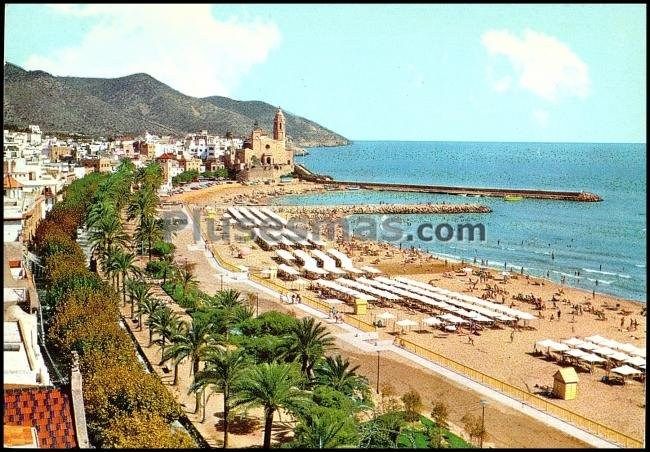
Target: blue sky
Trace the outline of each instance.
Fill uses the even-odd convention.
[[[28,69],[41,69],[57,75],[115,77],[144,71],[184,93],[195,96],[224,95],[243,100],[263,100],[310,119],[351,139],[503,141],[646,142],[646,5],[261,5],[140,5],[123,7],[116,5],[13,5],[6,6],[5,31],[5,59]]]

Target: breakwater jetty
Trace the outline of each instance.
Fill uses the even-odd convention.
[[[373,190],[413,192],[445,194],[465,196],[507,197],[519,197],[524,198],[558,200],[581,202],[598,202],[603,200],[598,194],[586,192],[557,191],[551,190],[525,189],[497,188],[463,187],[409,184],[347,181],[337,181],[328,176],[315,174],[302,165],[296,164],[295,171],[298,177],[305,180],[339,188],[339,189],[358,188]]]
[[[358,205],[304,205],[298,206],[276,205],[271,207],[281,214],[287,214],[292,216],[310,214],[326,215],[338,217],[356,214],[449,214],[472,213],[489,213],[492,211],[488,206],[477,204],[362,204]]]

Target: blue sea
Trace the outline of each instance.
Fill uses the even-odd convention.
[[[469,262],[486,260],[491,267],[525,272],[559,281],[565,275],[567,285],[645,302],[647,294],[646,259],[646,144],[434,142],[359,141],[344,147],[308,149],[309,155],[295,159],[316,173],[329,175],[338,180],[404,183],[477,187],[521,188],[592,192],[600,195],[604,201],[595,203],[524,199],[518,202],[507,202],[499,198],[410,193],[367,190],[343,191],[289,196],[279,199],[280,203],[303,204],[422,203],[480,203],[490,207],[493,212],[485,214],[432,215],[402,215],[404,227],[415,235],[417,225],[427,222],[437,224],[483,223],[486,234],[485,241],[474,240],[424,241],[416,239],[402,245],[424,249],[436,255]],[[362,220],[356,215],[353,222]]]

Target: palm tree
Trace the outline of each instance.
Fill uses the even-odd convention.
[[[132,253],[128,253],[121,251],[116,255],[115,262],[115,269],[121,274],[122,278],[122,282],[123,302],[126,306],[126,279],[128,275],[138,275],[140,271],[139,267],[135,264],[136,256]]]
[[[140,188],[151,188],[154,192],[158,190],[162,184],[163,180],[162,175],[162,169],[159,164],[155,162],[150,162],[146,167],[138,169],[135,176],[135,182],[139,184]]]
[[[113,245],[125,248],[129,245],[129,236],[124,232],[119,216],[115,215],[108,217],[104,217],[99,220],[90,231],[89,236],[89,240],[92,246],[92,251],[93,255],[103,256],[105,251],[109,249]]]
[[[178,325],[176,330],[170,338],[171,346],[166,350],[161,359],[160,365],[172,359],[174,366],[174,376],[172,385],[176,386],[178,382],[178,366],[182,360],[189,356],[187,349],[183,347],[179,347],[180,343],[184,341],[186,332],[190,329],[186,321],[181,321]]]
[[[136,305],[138,306],[148,297],[152,296],[150,289],[147,283],[141,279],[128,278],[127,283],[127,290],[129,295],[131,307],[131,319],[135,318],[134,317],[134,308]]]
[[[155,313],[165,307],[164,303],[160,300],[151,296],[147,296],[138,302],[138,309],[139,321],[140,329],[142,329],[142,315],[144,314],[148,316],[147,323],[148,328],[149,326],[149,347],[152,343],[152,339],[153,331],[151,326],[152,324],[152,319]]]
[[[211,335],[211,325],[207,322],[201,319],[195,318],[189,325],[184,322],[186,327],[177,334],[170,337],[170,346],[163,355],[162,362],[172,359],[176,359],[180,361],[185,358],[190,357],[192,364],[190,371],[190,375],[195,374],[199,371],[200,360],[209,346],[218,343]]]
[[[340,354],[335,357],[328,356],[315,368],[315,383],[328,386],[350,397],[353,397],[362,401],[368,401],[370,396],[368,382],[366,378],[356,373],[359,366],[350,367],[350,363],[348,359],[343,359]]]
[[[223,416],[224,424],[224,448],[228,448],[228,438],[230,414],[232,407],[231,396],[233,393],[235,383],[241,378],[248,364],[245,354],[240,350],[226,350],[219,348],[213,348],[206,353],[205,360],[205,369],[195,374],[194,381],[190,388],[190,392],[195,392],[204,391],[209,385],[223,394],[224,402],[224,412]],[[205,404],[204,407],[202,423],[205,419]]]
[[[185,297],[190,289],[196,287],[198,283],[194,275],[194,268],[196,264],[187,262],[177,269],[174,275],[174,281],[182,286],[183,296]]]
[[[145,217],[141,219],[140,223],[136,229],[135,238],[140,244],[146,243],[147,245],[149,262],[152,258],[152,247],[157,241],[162,240],[164,236],[163,221],[154,217]]]
[[[156,212],[156,208],[159,202],[159,199],[156,193],[150,188],[142,188],[132,194],[127,210],[127,217],[129,221],[137,218],[141,223],[144,218],[150,218],[154,216]]]
[[[152,316],[149,318],[150,322],[150,328],[159,335],[159,339],[153,342],[161,344],[161,355],[164,355],[165,349],[166,341],[177,326],[180,321],[179,316],[175,313],[172,312],[170,308],[165,306],[164,308],[154,312]]]
[[[86,227],[91,228],[98,224],[102,219],[117,215],[115,205],[112,200],[106,198],[102,200],[93,204],[88,211],[86,218]]]
[[[241,292],[233,289],[228,289],[226,290],[222,290],[216,293],[214,297],[215,300],[218,305],[223,308],[232,308],[242,306]]]
[[[165,256],[159,260],[160,267],[162,271],[163,275],[163,286],[166,282],[168,277],[173,276],[176,269],[171,256]]]
[[[321,322],[315,323],[315,319],[311,317],[305,317],[298,321],[290,333],[289,338],[288,346],[284,355],[291,359],[300,361],[302,374],[309,380],[313,380],[313,368],[317,361],[322,358],[325,352],[333,347],[334,343],[334,339]]]
[[[357,445],[349,444],[345,444],[345,440],[338,435],[345,426],[348,419],[346,418],[341,419],[328,413],[320,414],[308,413],[302,417],[302,421],[296,429],[295,434],[295,441],[300,448],[311,449],[328,449],[340,447],[353,448]]]
[[[113,245],[103,251],[101,258],[101,265],[102,271],[105,275],[111,279],[112,286],[115,291],[119,293],[119,288],[117,279],[119,276],[119,271],[117,267],[117,259],[122,251],[119,247]]]
[[[243,375],[236,386],[233,406],[263,406],[265,417],[263,448],[270,448],[273,419],[274,414],[279,408],[291,411],[297,411],[306,406],[310,400],[304,391],[299,390],[296,385],[300,384],[301,378],[294,364],[264,363],[253,367]]]

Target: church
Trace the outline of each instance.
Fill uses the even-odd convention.
[[[261,180],[276,180],[285,175],[292,174],[294,167],[293,150],[287,147],[286,132],[286,120],[279,106],[273,121],[273,134],[271,138],[256,122],[250,136],[244,142],[242,148],[227,153],[224,157],[226,166],[236,171],[238,179],[242,181]]]

